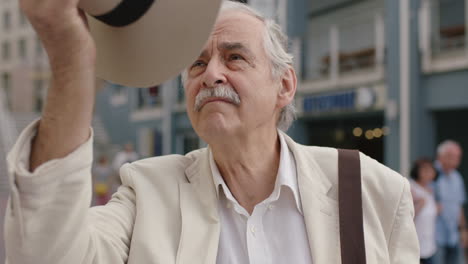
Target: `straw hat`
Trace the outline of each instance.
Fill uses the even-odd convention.
[[[149,87],[159,84],[176,76],[186,67],[196,59],[208,39],[216,19],[222,0],[81,0],[79,6],[87,13],[90,29],[97,46],[97,76],[114,83],[132,87]]]

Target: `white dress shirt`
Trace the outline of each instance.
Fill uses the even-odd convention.
[[[312,262],[299,192],[295,161],[282,135],[279,133],[281,150],[280,155],[280,162],[274,190],[268,198],[255,206],[251,215],[241,206],[233,196],[222,177],[210,152],[210,164],[218,196],[218,205],[221,223],[221,231],[217,259],[217,264],[283,264],[287,263],[302,264],[308,264]]]

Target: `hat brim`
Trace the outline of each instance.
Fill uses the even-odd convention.
[[[222,0],[157,0],[144,16],[134,23],[125,27],[115,27],[109,26],[89,16],[90,31],[96,43],[97,50],[96,73],[98,77],[111,82],[131,87],[148,87],[160,84],[176,76],[197,58],[209,37],[216,19]]]

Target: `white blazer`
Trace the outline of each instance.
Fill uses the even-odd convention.
[[[209,165],[209,148],[195,151],[184,156],[172,155],[147,159],[124,165],[120,171],[123,184],[106,206],[90,208],[91,188],[92,140],[88,141],[63,159],[50,161],[40,167],[33,173],[28,173],[30,142],[35,133],[37,123],[33,123],[22,133],[8,158],[11,192],[10,201],[5,218],[5,234],[7,263],[14,264],[172,264],[216,264],[220,226],[215,189]],[[366,256],[368,264],[419,264],[419,247],[413,219],[413,205],[408,181],[398,174],[361,153],[363,205]],[[299,145],[285,135],[285,139],[296,160],[299,187],[312,258],[314,264],[328,264],[341,263],[338,217],[337,190],[337,149]]]

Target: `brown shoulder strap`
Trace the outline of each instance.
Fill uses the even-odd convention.
[[[361,188],[361,176],[359,151],[355,150],[347,150],[339,149],[338,151],[339,195],[339,223],[342,264],[366,264],[364,237],[363,224],[362,199]]]

